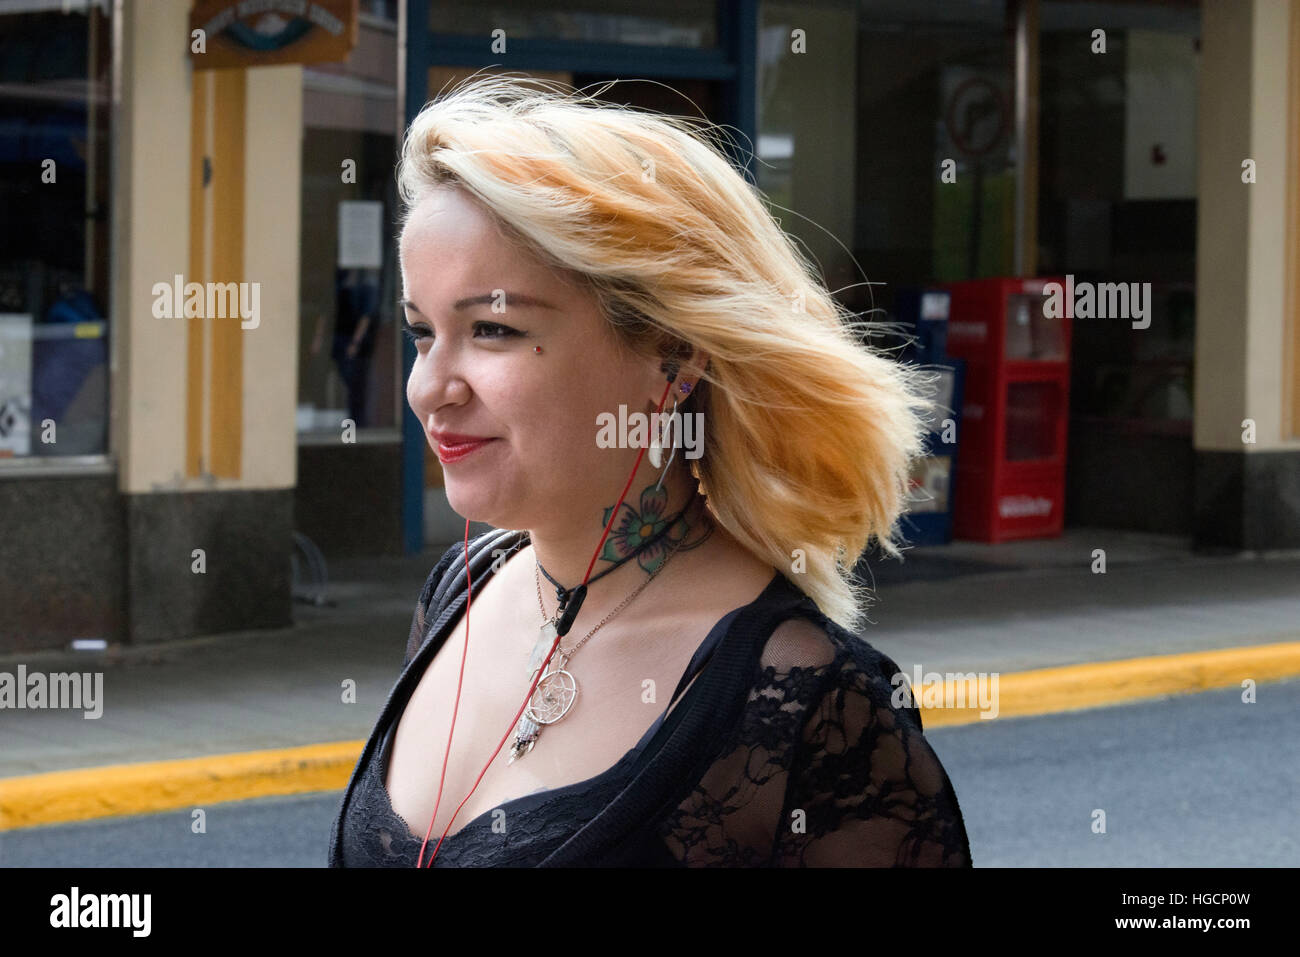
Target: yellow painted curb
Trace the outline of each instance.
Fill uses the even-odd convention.
[[[0,831],[97,818],[153,813],[267,796],[340,790],[344,788],[366,742],[346,741],[291,748],[168,761],[90,768],[0,779]],[[1300,675],[1300,641],[1086,664],[999,675],[988,690],[996,692],[997,717],[1024,716],[1060,712],[1225,687],[1239,687],[1246,678],[1261,683]],[[950,678],[939,682],[923,682],[916,692],[925,728],[987,722],[971,684]]]
[[[1286,642],[1208,651],[1066,666],[987,677],[986,693],[996,704],[996,717],[984,718],[972,678],[925,682],[914,691],[925,728],[988,722],[1002,717],[1025,716],[1077,710],[1175,694],[1241,686],[1246,679],[1261,683],[1300,675],[1300,642]]]
[[[268,796],[344,789],[365,742],[347,741],[284,749],[217,755],[190,759],[88,768],[0,779],[0,831],[54,823],[123,815],[144,814]]]

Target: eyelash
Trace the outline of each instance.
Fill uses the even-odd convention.
[[[476,331],[482,327],[501,330],[500,334],[487,336],[488,339],[506,339],[525,335],[524,333],[502,324],[480,321],[473,326]],[[413,343],[433,336],[422,327],[419,331],[404,319],[403,324],[403,333]]]

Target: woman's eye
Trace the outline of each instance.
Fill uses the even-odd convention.
[[[509,338],[523,335],[517,330],[500,324],[487,322],[479,322],[474,325],[474,330],[477,337],[491,340]],[[433,338],[433,332],[424,325],[413,325],[403,319],[403,332],[407,338],[415,342]]]
[[[432,337],[430,332],[425,326],[413,326],[407,321],[403,319],[403,332],[412,342],[417,342],[423,339]]]
[[[486,330],[485,338],[493,339],[498,338],[505,338],[520,335],[518,331],[509,327],[495,323],[485,322],[479,322],[474,325],[476,333],[482,330]]]

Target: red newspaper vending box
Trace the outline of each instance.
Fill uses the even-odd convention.
[[[1048,283],[1065,281],[1048,277],[1032,279],[996,278],[950,283],[951,305],[947,345],[949,354],[966,360],[966,378],[952,530],[955,537],[995,543],[1014,539],[1057,536],[1063,532],[1071,326],[1070,318],[1048,316],[1044,288]]]

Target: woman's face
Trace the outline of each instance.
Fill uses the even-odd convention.
[[[442,462],[449,504],[460,516],[505,528],[559,531],[589,537],[590,525],[599,530],[603,508],[613,505],[637,456],[637,449],[604,449],[597,446],[597,415],[627,406],[628,413],[653,411],[665,383],[656,361],[634,357],[619,350],[593,296],[506,239],[482,209],[458,188],[433,190],[412,212],[399,243],[406,318],[416,336],[417,356],[407,384],[407,399]],[[469,452],[446,448],[458,440],[435,438],[439,432],[490,439]]]

